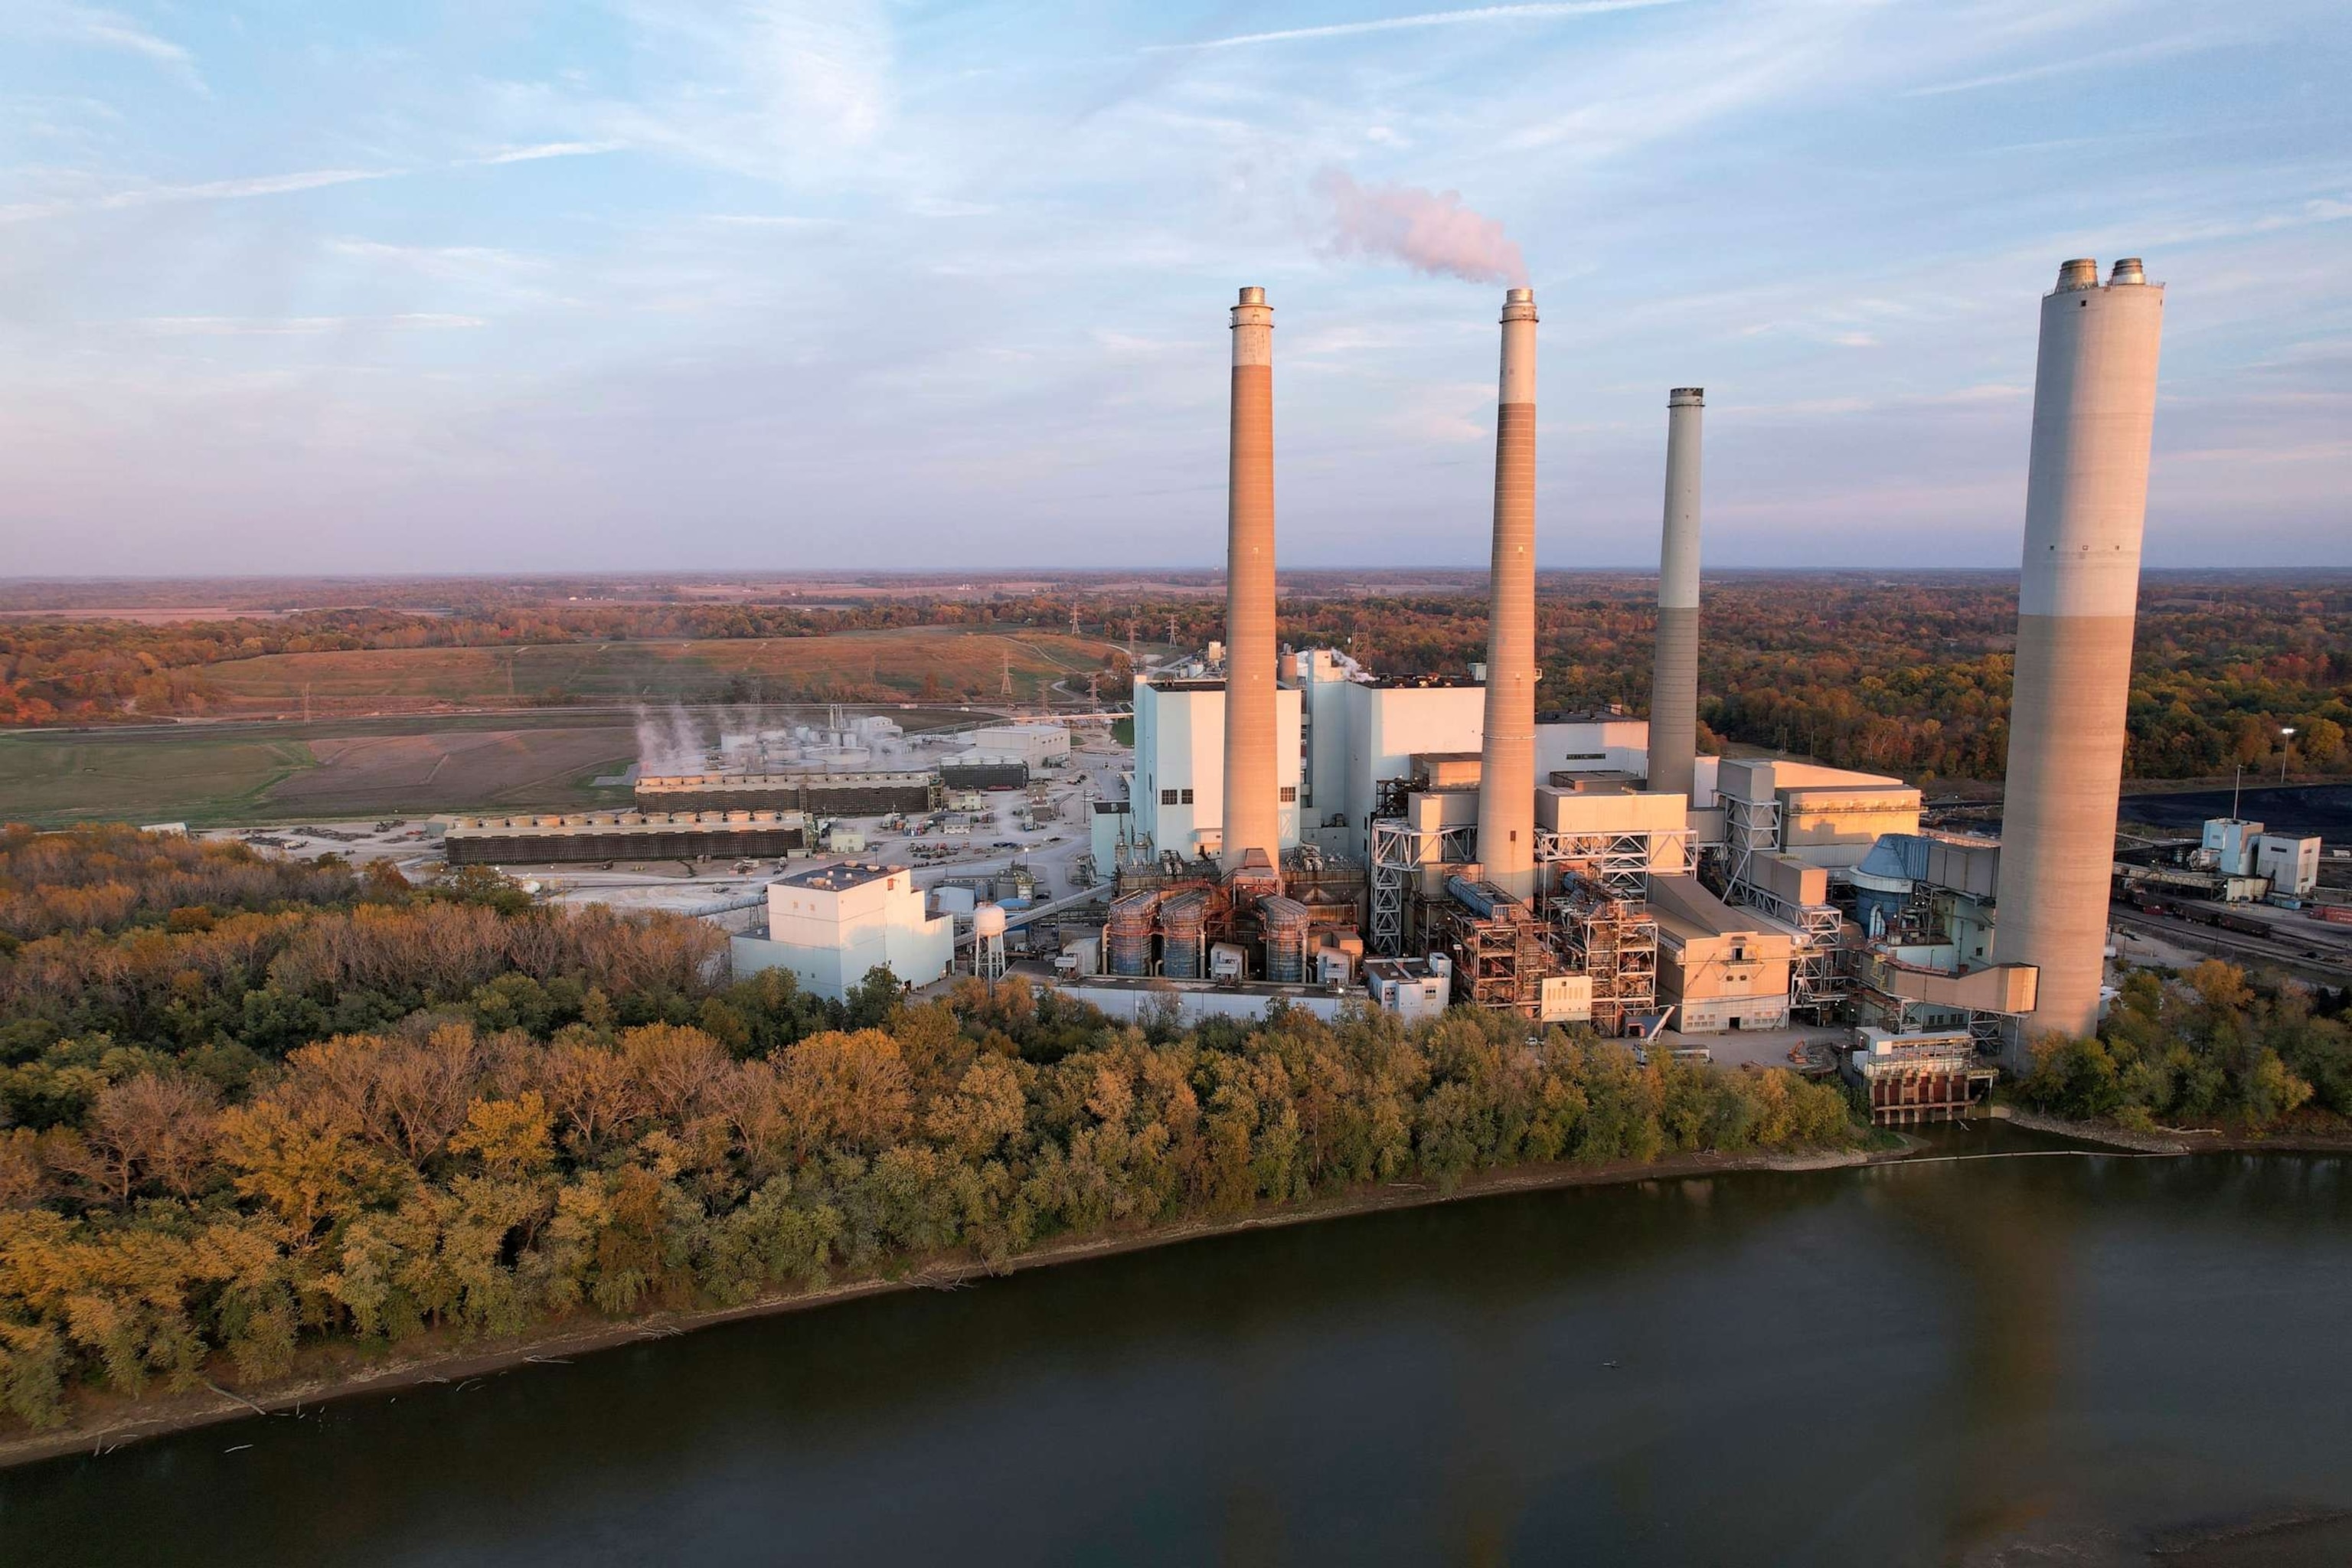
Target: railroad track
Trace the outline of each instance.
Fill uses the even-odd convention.
[[[2308,948],[2289,945],[2175,917],[2150,916],[2139,911],[2111,908],[2110,919],[2113,925],[2162,938],[2178,945],[2202,948],[2221,953],[2241,955],[2336,986],[2352,981],[2352,955],[2316,941]],[[2314,950],[2323,955],[2315,959],[2305,955]]]

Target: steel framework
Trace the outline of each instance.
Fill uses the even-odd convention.
[[[1580,878],[1572,881],[1552,910],[1565,958],[1591,978],[1591,1023],[1596,1032],[1612,1037],[1623,1035],[1628,1016],[1655,1011],[1658,926],[1643,900],[1620,897],[1595,878]]]
[[[1436,865],[1465,863],[1472,858],[1476,825],[1466,824],[1428,831],[1417,830],[1402,818],[1380,818],[1370,822],[1370,947],[1380,956],[1404,957],[1407,910],[1414,877]]]
[[[1561,867],[1563,880],[1574,873],[1591,878],[1616,897],[1641,898],[1646,891],[1646,876],[1669,845],[1681,850],[1674,858],[1686,863],[1689,828],[1585,834],[1566,834],[1538,830],[1535,855],[1538,867]]]

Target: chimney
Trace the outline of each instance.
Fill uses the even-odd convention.
[[[1262,288],[1243,288],[1232,315],[1233,353],[1229,471],[1228,587],[1221,864],[1228,871],[1244,865],[1251,851],[1262,852],[1268,866],[1280,866],[1276,679],[1275,510],[1271,390],[1273,315]]]
[[[1670,391],[1667,453],[1656,637],[1649,731],[1648,787],[1654,792],[1692,795],[1696,751],[1700,556],[1701,447],[1704,389],[1686,386]]]
[[[2028,1069],[2032,1035],[2089,1036],[2098,1021],[2164,297],[2134,259],[2119,263],[2106,286],[2098,284],[2095,261],[2068,261],[2042,306],[1998,895],[1995,959],[2039,968],[2037,1004],[2009,1041],[2009,1066]]]
[[[1534,749],[1536,662],[1534,603],[1536,361],[1537,310],[1530,289],[1509,289],[1503,307],[1496,469],[1490,614],[1477,842],[1486,879],[1520,899],[1531,898],[1537,889],[1534,846]]]

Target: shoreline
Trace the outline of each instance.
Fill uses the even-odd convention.
[[[373,1365],[315,1370],[258,1388],[233,1391],[208,1383],[199,1391],[134,1397],[100,1390],[81,1396],[79,1414],[64,1427],[0,1438],[0,1469],[88,1451],[98,1457],[138,1441],[261,1415],[299,1414],[300,1406],[431,1384],[446,1384],[728,1323],[828,1307],[871,1297],[919,1289],[951,1289],[985,1279],[1192,1242],[1374,1213],[1534,1192],[1752,1173],[1800,1173],[1900,1164],[1919,1154],[1924,1145],[1907,1135],[1900,1147],[1772,1154],[1691,1153],[1643,1163],[1580,1164],[1563,1162],[1475,1173],[1449,1193],[1430,1183],[1399,1183],[1363,1188],[1299,1205],[1055,1240],[1017,1255],[999,1272],[970,1258],[917,1263],[894,1277],[869,1277],[769,1296],[736,1307],[657,1312],[625,1321],[561,1321],[511,1341],[434,1343]],[[1996,1104],[1986,1116],[2032,1132],[2147,1155],[2240,1152],[2352,1154],[2352,1142],[2305,1138],[2246,1139],[2209,1132],[2145,1134]],[[329,1355],[353,1348],[347,1343],[323,1349]]]
[[[301,1406],[429,1384],[446,1384],[731,1322],[822,1308],[876,1296],[920,1289],[950,1289],[1000,1274],[974,1258],[911,1266],[895,1278],[871,1277],[769,1296],[736,1307],[660,1312],[625,1321],[561,1321],[520,1338],[494,1342],[444,1343],[371,1366],[313,1372],[237,1392],[208,1383],[201,1389],[137,1397],[100,1390],[76,1400],[81,1410],[64,1426],[0,1438],[0,1469],[88,1451],[95,1458],[140,1441],[252,1416],[298,1413]],[[1799,1173],[1899,1163],[1917,1151],[1908,1139],[1903,1148],[1770,1154],[1688,1154],[1642,1163],[1579,1164],[1565,1162],[1474,1173],[1449,1193],[1433,1184],[1399,1183],[1364,1188],[1295,1205],[1051,1241],[1012,1258],[1000,1275],[1359,1215],[1524,1193],[1745,1173]]]

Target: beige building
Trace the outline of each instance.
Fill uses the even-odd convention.
[[[887,967],[899,981],[920,986],[940,978],[949,970],[954,952],[953,921],[948,914],[931,915],[907,867],[850,862],[803,871],[771,883],[767,890],[769,938],[737,937],[731,946],[737,977],[775,967],[790,969],[807,991],[830,999],[842,999],[875,968]]]
[[[1675,1007],[1669,1026],[1685,1035],[1787,1026],[1790,1017],[1790,994],[1795,931],[1753,910],[1727,905],[1686,875],[1652,878],[1648,907],[1658,927],[1658,1002]]]

